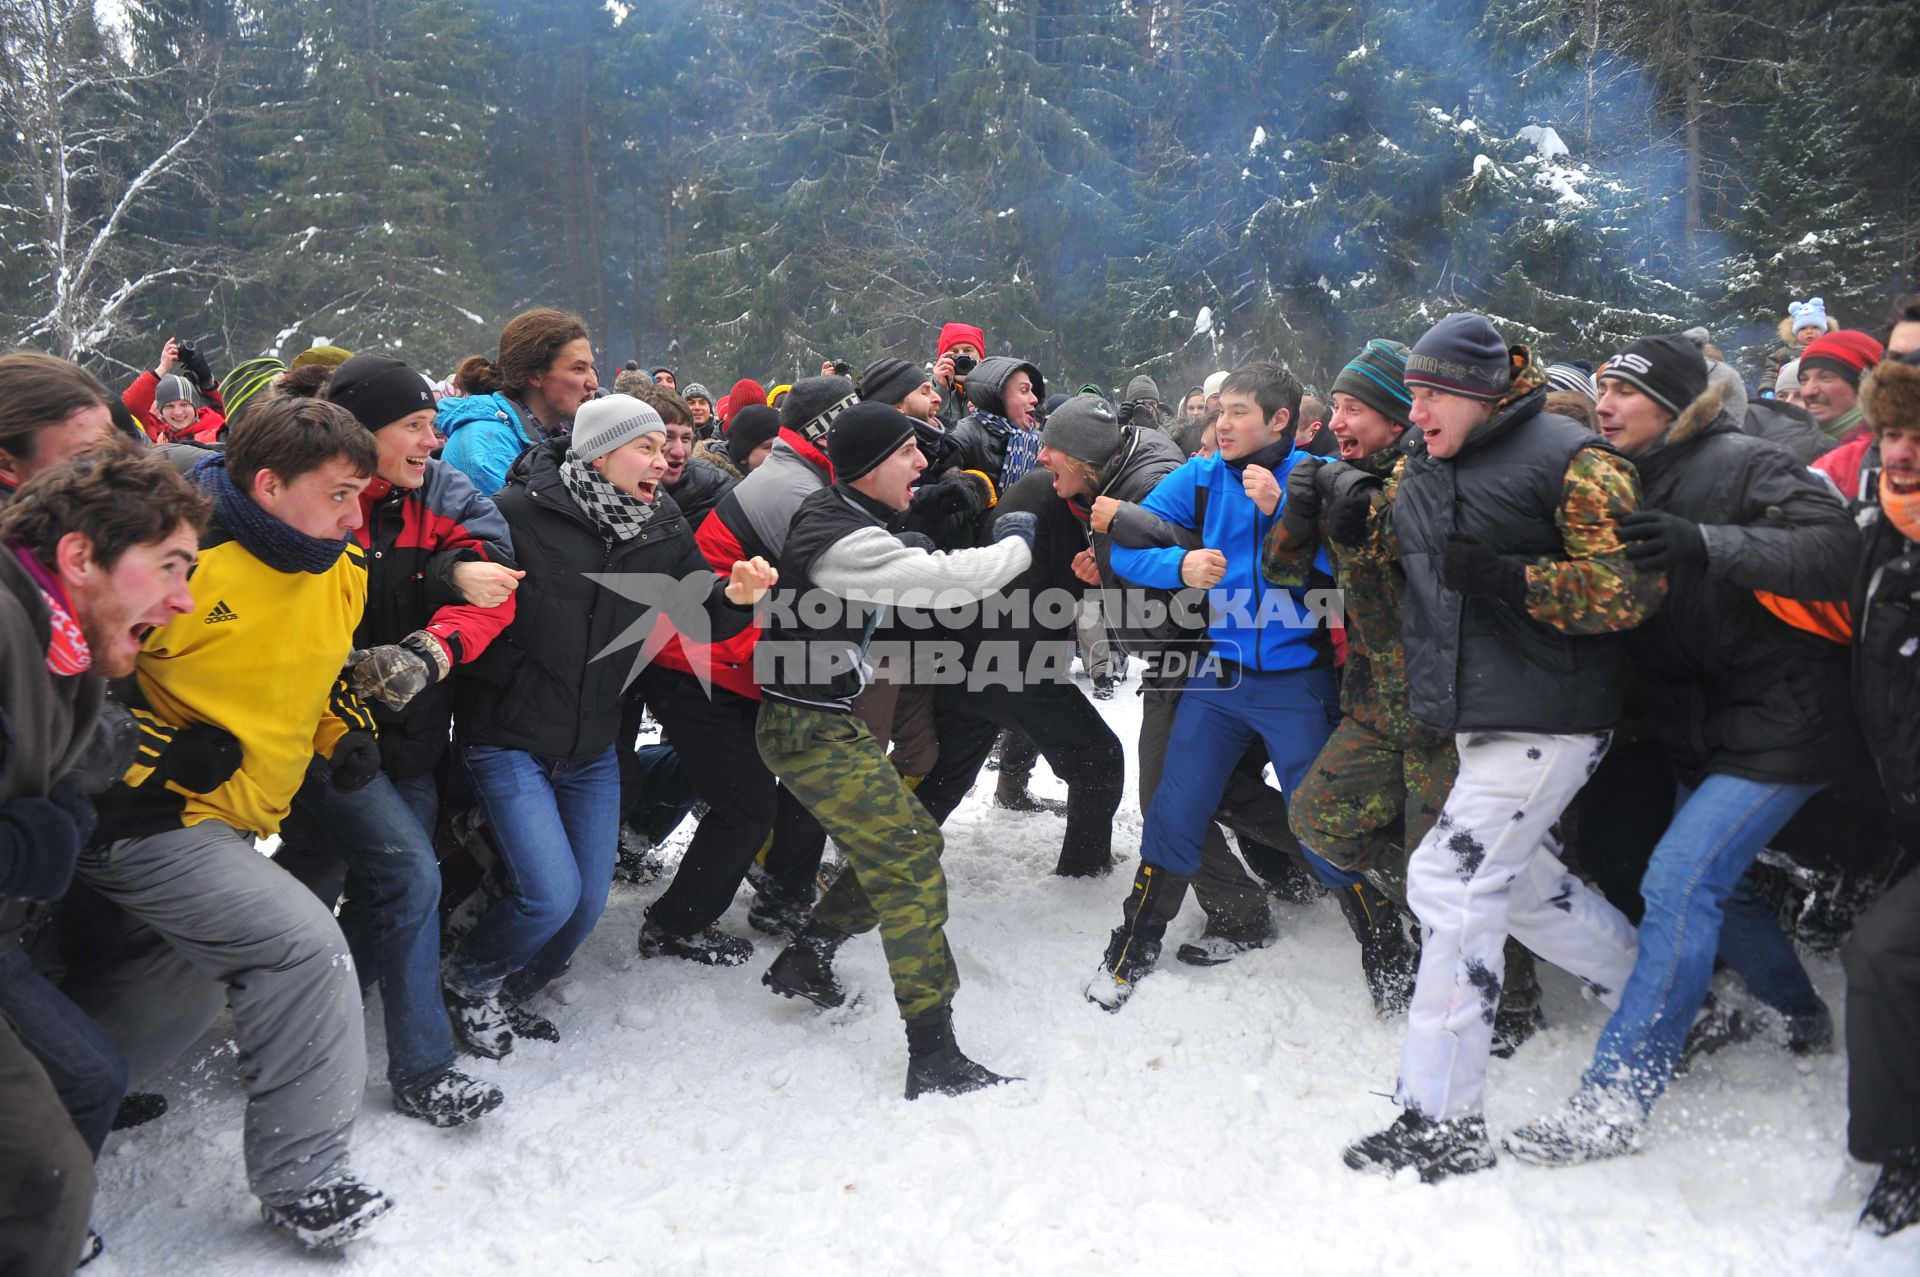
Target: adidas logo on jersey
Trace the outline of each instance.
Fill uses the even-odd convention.
[[[217,602],[205,618],[204,623],[209,624],[237,620],[239,615],[234,611],[222,600]]]

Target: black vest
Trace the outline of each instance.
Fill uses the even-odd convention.
[[[836,484],[812,494],[801,503],[792,520],[778,564],[780,585],[755,653],[755,673],[765,698],[815,709],[846,712],[869,678],[863,655],[884,610],[880,605],[841,599],[818,589],[813,578],[813,568],[825,550],[862,528],[887,528],[896,514],[851,488]]]
[[[1406,582],[1402,622],[1411,712],[1440,731],[1502,730],[1560,734],[1606,730],[1620,718],[1625,656],[1617,636],[1571,636],[1495,599],[1461,597],[1441,584],[1441,566],[1449,533],[1461,531],[1508,555],[1564,560],[1565,551],[1556,522],[1568,465],[1582,449],[1615,449],[1572,419],[1543,412],[1544,391],[1535,391],[1472,433],[1456,458],[1444,460],[1423,453],[1410,459],[1396,500],[1394,517]]]

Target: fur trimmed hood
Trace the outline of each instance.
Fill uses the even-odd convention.
[[[1687,407],[1668,430],[1662,440],[1664,445],[1678,445],[1705,433],[1708,427],[1731,407],[1726,385],[1710,383],[1708,389]]]

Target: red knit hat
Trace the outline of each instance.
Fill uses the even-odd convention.
[[[1879,341],[1863,331],[1842,329],[1824,334],[1807,346],[1800,359],[1801,375],[1812,368],[1823,368],[1840,376],[1857,388],[1864,373],[1878,363],[1884,355],[1884,347]]]
[[[951,347],[960,343],[971,343],[984,357],[985,351],[985,342],[983,330],[975,326],[958,323],[948,323],[943,326],[936,346],[936,358],[946,354]]]
[[[734,413],[753,404],[765,404],[767,394],[761,384],[751,379],[743,378],[736,381],[724,401],[726,406],[722,414],[723,420],[730,420]]]

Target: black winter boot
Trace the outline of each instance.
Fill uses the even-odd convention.
[[[1920,1221],[1920,1161],[1899,1161],[1885,1163],[1860,1217],[1860,1225],[1882,1236],[1889,1236]]]
[[[1352,1169],[1391,1176],[1409,1167],[1415,1168],[1422,1182],[1431,1184],[1455,1175],[1470,1173],[1493,1166],[1497,1160],[1483,1117],[1476,1113],[1437,1123],[1408,1108],[1387,1129],[1355,1142],[1344,1151],[1343,1160]]]
[[[128,1092],[118,1109],[111,1125],[111,1130],[116,1131],[134,1128],[156,1119],[168,1112],[168,1101],[164,1095],[146,1092]]]
[[[1495,1020],[1490,1052],[1495,1058],[1510,1059],[1546,1022],[1540,1006],[1541,994],[1533,954],[1510,936],[1504,948],[1504,975]]]
[[[1360,946],[1363,969],[1378,1015],[1385,1016],[1403,1013],[1410,1004],[1418,962],[1401,910],[1368,882],[1341,889],[1337,894],[1343,912]]]
[[[912,1100],[929,1093],[957,1096],[1020,1079],[997,1075],[964,1055],[954,1042],[950,1007],[944,1007],[904,1022],[909,1046],[909,1062],[904,1098]]]
[[[1085,989],[1088,1000],[1108,1011],[1117,1011],[1131,995],[1137,981],[1152,971],[1160,955],[1165,929],[1183,894],[1187,879],[1158,867],[1143,864],[1138,870],[1124,910],[1122,924],[1114,930],[1100,966]]]
[[[764,986],[784,996],[805,998],[826,1009],[844,1004],[845,994],[832,969],[833,955],[848,936],[817,924],[808,923],[782,951],[761,979]]]

